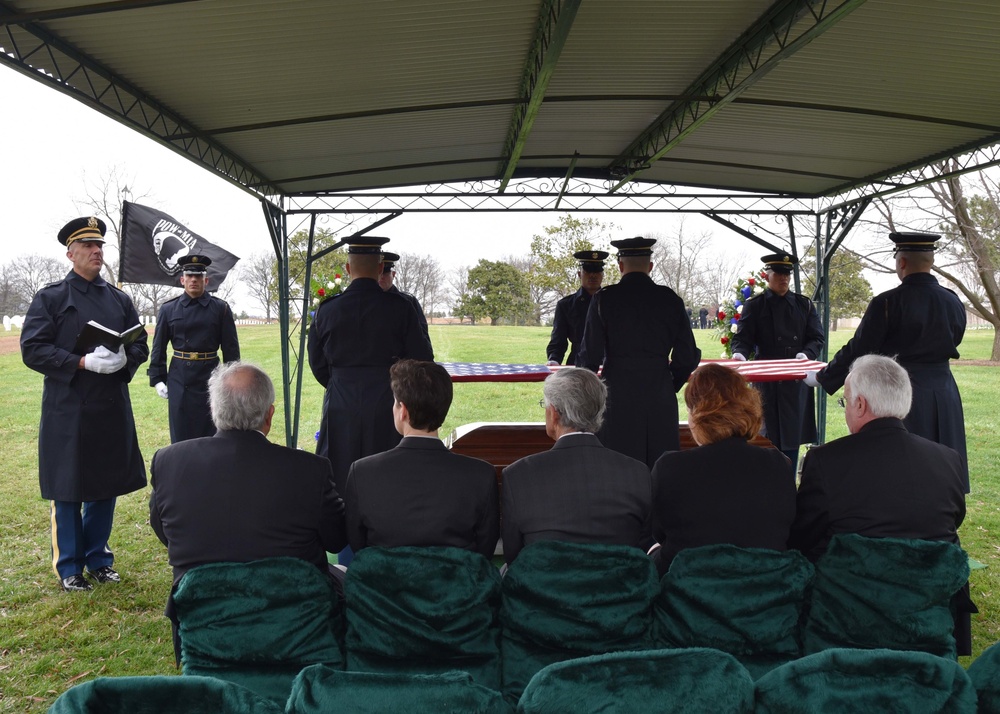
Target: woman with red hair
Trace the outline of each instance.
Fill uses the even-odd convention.
[[[791,524],[795,514],[796,485],[788,459],[778,449],[755,446],[748,443],[759,433],[762,422],[761,396],[733,369],[717,364],[708,364],[698,368],[690,377],[685,394],[690,431],[698,447],[684,451],[668,452],[659,458],[652,471],[653,488],[652,535],[661,547],[650,551],[660,573],[666,573],[674,556],[683,549],[714,544],[729,544],[745,547],[785,550]]]

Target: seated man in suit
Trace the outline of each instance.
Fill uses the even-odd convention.
[[[960,543],[957,531],[966,514],[963,462],[957,451],[908,432],[903,422],[911,407],[912,389],[908,372],[891,357],[868,354],[853,361],[841,401],[850,435],[809,450],[804,459],[796,503],[796,515],[789,538],[789,547],[799,550],[814,562],[820,558],[835,533],[852,533],[871,538],[919,539]],[[970,612],[976,611],[965,587],[952,601],[957,610],[955,635],[959,654],[971,654]]]
[[[347,530],[351,548],[356,552],[368,546],[398,547],[407,546],[450,546],[480,553],[489,559],[493,556],[499,536],[498,492],[494,467],[485,461],[450,452],[438,436],[438,430],[446,417],[452,401],[453,389],[450,376],[442,366],[431,361],[399,360],[389,370],[394,403],[392,409],[395,427],[403,438],[394,449],[354,461],[349,471],[346,488]]]
[[[520,459],[504,469],[502,482],[503,544],[505,560],[510,565],[524,546],[540,540],[627,545],[645,549],[650,544],[651,476],[645,464],[603,446],[594,434],[601,426],[607,395],[605,384],[590,369],[564,368],[546,378],[543,389],[547,435],[557,441],[551,450]]]
[[[179,442],[156,451],[151,466],[150,525],[166,547],[173,570],[173,590],[190,567],[213,562],[245,562],[272,557],[295,557],[311,562],[329,574],[327,552],[339,552],[346,544],[343,501],[335,489],[331,464],[326,458],[269,442],[266,437],[273,421],[275,392],[272,381],[264,371],[250,363],[235,361],[217,366],[208,381],[211,416],[217,431],[215,435]],[[175,621],[171,600],[165,614]]]
[[[176,584],[189,568],[211,562],[246,562],[269,557],[290,556],[309,561],[327,573],[327,552],[338,552],[346,544],[343,501],[335,490],[330,462],[325,458],[267,441],[274,410],[274,387],[268,375],[255,365],[237,361],[218,366],[209,379],[209,396],[212,418],[218,431],[214,436],[183,441],[160,449],[153,457],[151,469],[150,525],[166,547]]]

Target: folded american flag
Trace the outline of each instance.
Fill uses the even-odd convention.
[[[451,376],[453,382],[542,382],[553,371],[560,369],[542,364],[459,363],[442,363]],[[703,360],[700,364],[717,363],[735,369],[750,382],[792,381],[803,379],[807,371],[815,371],[825,367],[826,363],[810,360],[783,359],[785,360],[761,360],[745,362],[733,360]]]

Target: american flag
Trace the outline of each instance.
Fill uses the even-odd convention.
[[[442,363],[451,376],[453,382],[542,382],[549,374],[562,367],[552,367],[542,364],[459,363]],[[743,362],[734,360],[703,360],[701,364],[715,363],[734,368],[750,382],[765,382],[802,380],[807,372],[819,370],[827,365],[822,361],[786,359],[784,360],[763,360]]]

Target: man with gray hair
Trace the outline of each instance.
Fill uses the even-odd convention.
[[[190,567],[213,562],[245,562],[264,558],[286,556],[307,560],[327,574],[327,552],[337,552],[347,544],[343,501],[336,491],[329,459],[271,443],[267,438],[274,413],[274,388],[270,377],[257,366],[236,360],[216,367],[208,382],[211,415],[218,432],[214,435],[179,442],[156,451],[151,466],[150,525],[167,548],[169,561],[173,568],[174,587]]]
[[[908,432],[903,421],[910,409],[912,390],[908,372],[892,358],[869,354],[854,361],[847,377],[841,401],[850,435],[809,450],[804,458],[795,519],[788,546],[799,550],[815,562],[825,551],[833,534],[850,533],[873,538],[900,538],[959,542],[957,531],[965,516],[962,460],[955,450]]]
[[[551,450],[520,459],[504,469],[502,481],[502,537],[505,561],[510,564],[524,546],[543,540],[585,543],[622,544],[644,549],[650,544],[650,519],[652,492],[650,471],[644,463],[604,447],[594,434],[602,425],[607,396],[606,386],[592,371],[580,368],[563,368],[547,377],[543,386],[546,432],[556,442]]]

